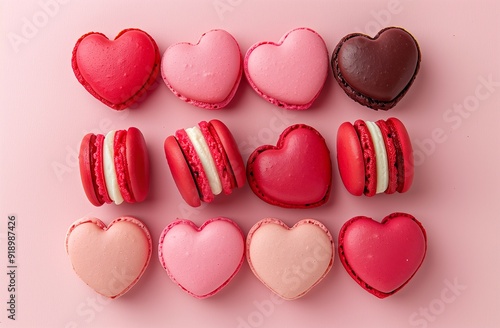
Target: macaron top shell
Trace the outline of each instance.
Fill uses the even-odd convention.
[[[413,182],[414,174],[414,165],[413,150],[410,138],[406,129],[402,122],[398,119],[393,117],[387,120],[388,125],[397,136],[396,141],[397,156],[402,158],[398,161],[402,167],[398,167],[398,187],[397,191],[401,193],[406,192],[411,186]]]
[[[339,257],[349,273],[357,283],[369,292],[380,298],[384,298],[393,294],[402,288],[411,279],[423,262],[427,247],[427,239],[425,230],[420,222],[410,215],[405,213],[393,213],[383,219],[380,223],[370,218],[362,216],[356,217],[346,222],[339,233]]]
[[[159,240],[158,253],[160,262],[170,278],[189,294],[200,299],[213,296],[226,286],[239,270],[244,260],[245,247],[244,236],[241,230],[232,220],[222,217],[218,217],[209,220],[199,227],[191,221],[178,219],[167,226],[163,231]]]
[[[232,35],[225,31],[216,29],[203,34],[197,44],[193,44],[184,42],[175,44],[169,47],[165,52],[162,59],[162,75],[165,82],[172,92],[185,101],[200,107],[210,109],[224,108],[234,96],[242,76],[242,59],[239,45]]]
[[[85,135],[81,143],[80,148],[79,159],[80,173],[82,184],[84,188],[85,193],[87,197],[92,204],[96,206],[101,206],[103,202],[98,193],[95,187],[96,186],[95,181],[93,169],[95,167],[94,163],[93,155],[95,152],[95,144],[96,136],[90,132],[89,134]]]
[[[164,144],[164,148],[167,161],[175,183],[182,197],[190,206],[197,207],[201,205],[200,196],[199,192],[188,164],[177,140],[173,135],[166,138]]]
[[[127,292],[140,278],[148,266],[152,251],[151,236],[146,226],[140,221],[131,217],[120,217],[112,222],[107,226],[101,221],[95,218],[82,218],[71,225],[66,237],[66,249],[74,270],[83,281],[101,295],[111,298],[116,298]]]
[[[278,43],[266,41],[255,44],[247,51],[244,61],[244,67],[247,79],[254,90],[262,97],[275,105],[289,109],[303,110],[309,108],[320,93],[327,77],[328,71],[328,52],[324,41],[319,34],[308,28],[302,28],[291,29]]]
[[[121,110],[128,107],[141,96],[155,79],[159,71],[160,55],[155,41],[144,31],[137,29],[127,29],[120,32],[114,40],[109,40],[103,33],[91,32],[83,35],[76,44],[73,51],[72,64],[75,74],[80,83],[95,97],[108,106],[116,110]]]
[[[348,122],[344,122],[339,128],[337,134],[337,160],[341,178],[347,190],[352,194],[358,196],[362,196],[365,186],[365,170],[363,152],[357,133],[352,124]]]
[[[233,175],[236,183],[236,187],[240,188],[246,183],[245,165],[243,161],[242,157],[235,140],[232,134],[228,128],[225,124],[218,120],[212,120],[208,123],[213,127],[213,131],[215,131],[215,135],[214,137],[218,138],[220,143],[223,147],[225,153],[229,162],[229,165]]]
[[[145,200],[149,192],[150,170],[149,158],[145,140],[143,135],[136,127],[130,127],[127,131],[125,146],[126,148],[126,159],[127,165],[130,191],[135,202],[141,202]]]
[[[263,200],[271,204],[283,207],[296,208],[308,208],[322,205],[328,200],[331,188],[332,168],[329,150],[323,137],[312,127],[302,124],[297,124],[287,128],[281,135],[276,146],[266,145],[257,148],[248,158],[247,172],[250,185],[255,194]]]

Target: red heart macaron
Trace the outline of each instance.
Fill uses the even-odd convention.
[[[380,298],[385,298],[397,292],[410,281],[423,262],[427,248],[427,241],[426,232],[421,223],[412,216],[405,213],[392,213],[383,219],[381,223],[375,221],[370,218],[362,216],[353,218],[345,223],[340,231],[338,241],[339,257],[344,267],[349,274],[363,289]]]
[[[98,293],[109,298],[116,298],[124,294],[135,285],[145,271],[150,261],[152,250],[151,236],[146,226],[136,218],[130,217],[121,217],[114,220],[107,226],[97,218],[82,218],[71,225],[66,237],[66,250],[74,270],[84,282]]]
[[[93,205],[100,206],[105,203],[114,203],[119,204],[125,201],[129,203],[142,202],[147,197],[149,189],[149,158],[145,141],[141,131],[134,127],[127,130],[113,130],[105,135],[89,133],[83,139],[80,146],[79,161],[81,180],[86,196]]]
[[[368,196],[372,196],[378,193],[385,193],[390,194],[397,191],[401,193],[408,191],[412,184],[414,176],[414,163],[412,145],[407,130],[401,121],[395,118],[390,118],[385,121],[381,120],[374,122],[358,120],[353,124],[345,121],[339,128],[337,134],[337,160],[341,178],[347,190],[352,194],[358,196],[364,194]]]
[[[242,59],[239,45],[232,35],[223,30],[211,30],[201,36],[197,44],[191,44],[186,42],[174,44],[167,49],[162,57],[161,68],[163,80],[171,91],[182,100],[199,107],[209,109],[219,109],[225,107],[234,97],[242,76]]]
[[[103,33],[91,32],[84,35],[77,41],[72,54],[72,67],[76,77],[89,93],[106,105],[116,110],[123,110],[139,100],[154,82],[159,73],[160,55],[157,44],[151,36],[140,29],[130,28],[120,32],[114,40],[109,40]]]
[[[227,218],[217,217],[207,221],[199,227],[191,221],[178,219],[167,226],[161,234],[158,247],[159,260],[171,279],[180,287],[189,294],[197,298],[206,298],[214,295],[227,285],[237,273],[241,267],[244,260],[245,245],[243,232],[235,222]]]
[[[221,193],[228,194],[232,193],[233,189],[242,187],[246,181],[244,163],[236,143],[230,131],[225,124],[218,120],[212,120],[208,122],[202,121],[196,126],[191,128],[178,130],[174,135],[167,137],[164,143],[164,150],[168,164],[177,187],[186,203],[194,207],[200,206],[202,202],[212,202],[215,196]]]
[[[374,38],[358,33],[349,34],[340,41],[333,52],[331,64],[335,78],[347,95],[358,103],[376,110],[380,109],[387,110],[395,106],[407,92],[412,84],[419,70],[421,57],[420,50],[417,42],[411,34],[402,28],[394,27],[389,27],[380,31]]]
[[[305,124],[297,124],[286,128],[280,136],[276,146],[266,145],[257,148],[250,156],[247,163],[247,176],[251,188],[258,197],[271,204],[289,208],[310,208],[319,206],[327,202],[331,191],[332,168],[330,153],[325,140],[317,130]]]

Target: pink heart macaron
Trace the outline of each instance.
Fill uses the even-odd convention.
[[[356,217],[346,222],[340,230],[338,242],[339,246],[338,250],[340,259],[347,272],[363,289],[380,298],[384,298],[394,294],[408,283],[420,267],[426,254],[427,246],[426,232],[422,224],[411,215],[404,213],[392,213],[384,218],[380,223],[370,218],[362,216]]]
[[[107,227],[100,219],[92,218],[83,218],[72,224],[66,236],[66,250],[74,270],[84,282],[98,293],[109,298],[116,298],[124,294],[137,283],[148,266],[152,251],[152,245],[150,233],[145,225],[137,219],[132,217],[120,217],[111,222]]]
[[[266,41],[254,44],[247,52],[244,59],[244,68],[247,79],[252,88],[263,98],[274,105],[288,109],[303,110],[309,108],[320,94],[328,74],[328,52],[324,41],[320,35],[311,29],[302,27],[294,29],[285,34],[278,43]]]
[[[111,203],[120,204],[124,201],[128,203],[142,202],[146,199],[149,189],[149,156],[143,135],[137,128],[132,127],[127,130],[112,130],[105,135],[89,133],[83,139],[80,146],[79,161],[81,180],[86,196],[93,205],[100,206],[105,203]]]
[[[333,265],[334,257],[334,244],[331,234],[323,224],[313,219],[303,219],[290,228],[279,219],[269,218],[260,221],[251,228],[247,237],[247,260],[252,271],[261,282],[276,294],[288,301],[302,297],[321,281],[328,273]]]
[[[225,124],[218,120],[211,120],[208,122],[202,121],[195,127],[177,130],[175,135],[167,137],[164,143],[164,149],[167,161],[174,181],[182,197],[190,206],[197,207],[203,202],[212,202],[216,196],[222,193],[230,195],[235,188],[240,188],[244,185],[246,180],[244,163],[236,143],[230,131]]]
[[[227,218],[219,217],[208,220],[199,227],[191,221],[178,219],[167,226],[161,234],[158,249],[159,260],[173,282],[189,294],[199,299],[213,296],[226,286],[237,273],[243,263],[245,246],[243,233],[235,222]]]
[[[247,163],[247,175],[250,187],[257,196],[268,203],[286,208],[310,208],[320,206],[327,202],[331,191],[332,168],[330,153],[325,140],[317,130],[305,124],[297,124],[286,128],[280,136],[276,146],[266,145],[257,148],[250,156]]]
[[[78,80],[90,94],[106,105],[116,110],[122,110],[129,107],[143,97],[148,90],[154,83],[159,72],[160,62],[160,55],[157,44],[151,36],[140,29],[130,28],[120,32],[114,40],[109,40],[103,33],[91,32],[84,35],[79,39],[74,47],[71,60],[74,73]]]
[[[164,82],[173,93],[182,100],[199,107],[209,109],[219,109],[225,107],[234,97],[242,76],[242,58],[239,45],[232,35],[223,30],[217,29],[204,33],[196,44],[183,42],[175,44],[169,47],[162,56],[161,71]]]

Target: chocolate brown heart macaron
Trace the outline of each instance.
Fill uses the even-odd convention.
[[[419,70],[421,58],[420,50],[417,42],[411,34],[402,28],[398,27],[388,27],[383,29],[373,38],[363,34],[355,33],[345,36],[337,45],[332,56],[331,64],[335,78],[347,95],[360,104],[376,110],[387,110],[395,106],[407,92],[412,84]]]

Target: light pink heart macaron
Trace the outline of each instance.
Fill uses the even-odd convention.
[[[260,221],[252,227],[247,236],[247,260],[252,271],[261,282],[275,293],[284,299],[291,300],[302,297],[321,281],[331,269],[334,259],[334,244],[331,234],[323,224],[313,219],[303,219],[290,228],[279,219],[269,218]]]
[[[161,71],[164,81],[168,87],[176,96],[185,101],[196,106],[208,109],[219,109],[225,107],[231,101],[235,94],[242,76],[242,58],[239,45],[232,35],[223,30],[215,29],[203,34],[196,45],[184,42],[175,44],[169,47],[162,56]]]
[[[83,218],[73,223],[68,231],[66,239],[66,250],[75,272],[85,283],[101,295],[114,299],[124,294],[136,284],[148,266],[152,250],[151,236],[146,226],[136,218],[130,217],[120,217],[111,222],[107,227],[100,219],[92,218]]]
[[[320,94],[326,80],[329,67],[327,46],[321,36],[311,29],[302,27],[290,31],[282,37],[278,43],[267,41],[256,43],[247,51],[244,60],[244,68],[247,79],[254,90],[263,98],[273,104],[288,109],[303,110],[309,108]]]
[[[232,220],[222,217],[218,217],[209,220],[199,227],[191,221],[178,219],[167,226],[163,231],[160,237],[158,249],[159,260],[171,279],[180,287],[189,294],[200,299],[213,296],[226,286],[238,272],[244,260],[244,236],[238,225]]]

